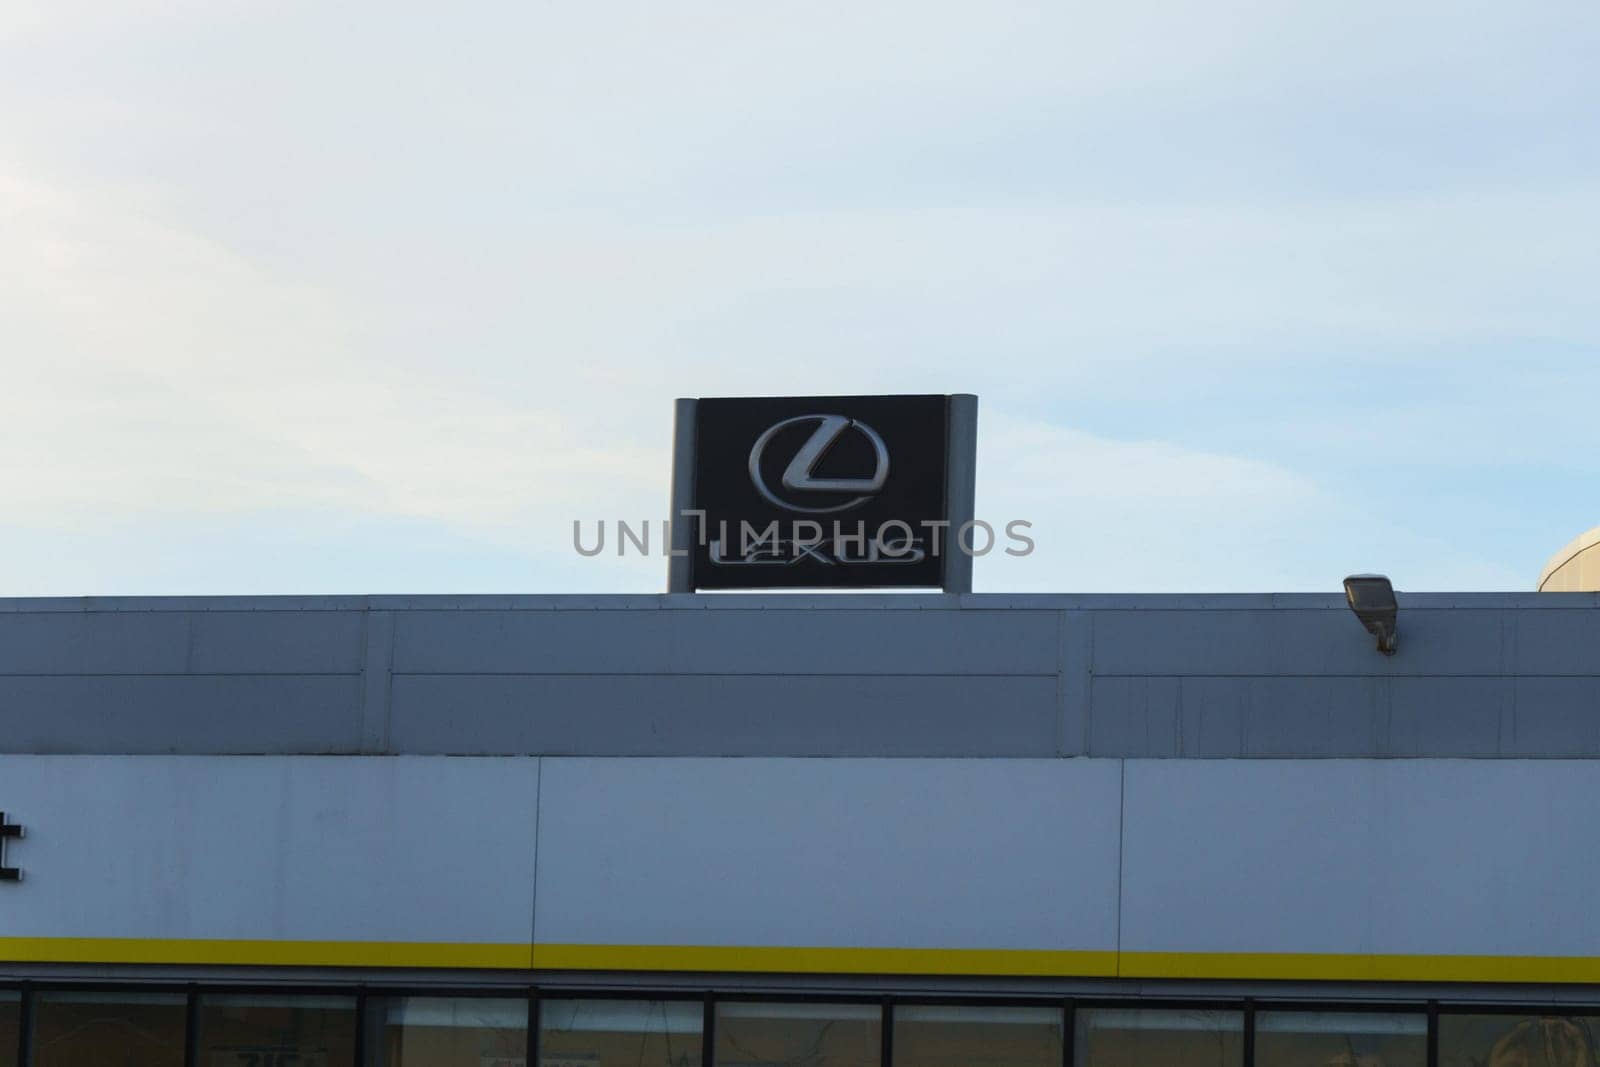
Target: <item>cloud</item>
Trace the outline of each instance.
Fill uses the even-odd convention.
[[[0,219],[0,325],[7,335],[6,388],[0,392],[0,443],[10,461],[0,467],[0,496],[14,503],[11,520],[37,526],[72,525],[98,513],[125,517],[223,515],[277,509],[327,509],[435,520],[481,533],[531,513],[572,514],[597,483],[623,497],[648,481],[635,443],[596,437],[554,389],[546,399],[465,386],[446,366],[394,368],[353,340],[354,320],[323,293],[278,276],[212,242],[131,210],[118,196],[79,197],[7,175],[0,182],[7,211]]]
[[[971,390],[984,396],[984,500],[1042,516],[1038,558],[980,564],[979,581],[1030,587],[1324,587],[1324,571],[1345,555],[1396,559],[1438,584],[1524,583],[1516,564],[1581,529],[1568,488],[1593,472],[1583,407],[1560,398],[1594,393],[1600,326],[1586,280],[1600,273],[1591,47],[1600,36],[1592,4],[1527,9],[1363,3],[1316,10],[1261,3],[934,6],[492,5],[463,20],[394,5],[16,5],[0,23],[0,449],[0,492],[12,527],[45,538],[108,522],[149,546],[162,528],[236,539],[243,528],[389,530],[443,574],[451,552],[520,559],[553,588],[613,580],[566,567],[570,518],[645,518],[662,510],[673,395]],[[117,533],[83,545],[117,575]]]
[[[1116,440],[993,411],[982,416],[978,513],[1000,529],[1015,518],[1028,521],[1037,547],[1030,556],[1012,558],[998,550],[974,563],[978,588],[999,591],[1126,591],[1203,588],[1218,591],[1261,588],[1260,567],[1243,561],[1276,555],[1280,541],[1330,505],[1324,495],[1308,479],[1275,465],[1228,455],[1190,450],[1157,441]]]
[[[1262,249],[1317,247],[1324,258],[1367,257],[1394,271],[1421,230],[1443,231],[1474,218],[1472,205],[1362,223],[1331,219],[1088,210],[1035,218],[965,212],[745,221],[689,230],[553,227],[522,269],[496,281],[486,264],[437,281],[433,300],[391,298],[379,323],[364,294],[340,294],[139,209],[137,197],[113,188],[91,197],[9,176],[0,269],[14,280],[0,304],[13,346],[0,440],[15,461],[0,471],[0,488],[29,526],[75,526],[91,516],[221,517],[275,512],[419,519],[548,561],[567,558],[569,520],[655,516],[664,501],[670,394],[976,389],[1016,412],[1031,396],[1159,365],[1201,348],[1212,374],[1274,358],[1253,345],[1225,342],[1273,319],[1308,336],[1416,336],[1524,329],[1551,306],[1521,306],[1441,280],[1436,301],[1398,298],[1382,277],[1354,294],[1355,263],[1276,271]],[[985,428],[984,493],[1039,525],[1040,553],[1027,561],[985,560],[979,580],[993,587],[1189,588],[1299,587],[1315,580],[1300,557],[1338,551],[1322,530],[1338,512],[1328,491],[1289,467],[1157,439],[1128,440],[1071,429],[1033,414]],[[970,353],[993,345],[1068,348],[1073,356],[1032,361],[1019,392],[1014,358],[973,365]],[[490,294],[485,323],[463,313],[454,297],[475,290]],[[1317,431],[1335,448],[1359,425],[1324,420]],[[1138,319],[1153,290],[1161,293],[1155,316]],[[1574,308],[1567,333],[1586,325]],[[1337,293],[1318,282],[1347,278]]]
[[[1163,442],[1108,438],[1000,412],[981,414],[978,513],[1001,531],[1011,519],[1028,519],[1036,549],[1026,557],[1007,556],[1003,538],[996,550],[974,562],[975,587],[982,591],[1158,592],[1179,590],[1217,592],[1336,591],[1345,574],[1375,570],[1391,572],[1402,589],[1527,588],[1528,576],[1475,554],[1462,530],[1411,530],[1359,497],[1340,494],[1285,466],[1240,456],[1179,447]]]

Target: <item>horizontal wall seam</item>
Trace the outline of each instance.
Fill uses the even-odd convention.
[[[394,670],[392,675],[407,677],[663,677],[841,677],[920,678],[1023,678],[1056,677],[1059,671],[1052,667],[1033,670],[999,671],[924,671],[906,670],[860,671],[736,670],[703,671],[641,670]],[[1515,680],[1600,679],[1600,672],[1492,672],[1415,672],[1389,671],[1381,673],[1336,672],[1229,673],[1149,671],[1141,672],[1115,672],[1095,670],[1094,679],[1387,679],[1486,679]],[[329,678],[362,676],[360,668],[339,670],[139,671],[64,670],[60,671],[11,671],[0,668],[0,678]]]
[[[1591,679],[1600,680],[1600,672],[1546,673],[1417,672],[1387,671],[1380,673],[1331,673],[1292,672],[1276,673],[1261,672],[1247,673],[1174,672],[1109,672],[1095,670],[1094,679],[1235,679],[1239,680],[1300,679],[1336,679],[1340,678],[1381,680],[1394,678],[1417,679],[1495,679],[1513,682],[1520,680]]]
[[[910,678],[1055,678],[1059,674],[1055,668],[1034,671],[986,672],[940,671],[837,671],[755,670],[689,671],[639,670],[591,671],[442,671],[395,670],[390,673],[395,677],[431,677],[454,678],[462,677],[529,678],[557,677],[565,678],[702,678],[737,677],[810,678],[882,678],[887,679]]]
[[[33,679],[60,679],[83,678],[118,679],[165,678],[358,678],[364,673],[357,668],[350,670],[326,671],[273,671],[264,669],[245,671],[92,671],[82,670],[43,672],[39,671],[17,672],[0,669],[0,678]]]
[[[670,600],[654,594],[551,595],[547,598],[505,602],[494,594],[456,598],[445,594],[438,599],[378,596],[353,600],[292,596],[218,597],[216,603],[186,597],[96,598],[97,603],[84,605],[75,598],[0,598],[0,615],[105,616],[192,614],[213,616],[312,613],[359,613],[370,610],[451,615],[466,613],[610,613],[727,611],[744,612],[943,612],[956,614],[1078,612],[1135,614],[1208,612],[1339,613],[1349,611],[1340,594],[1221,594],[1210,598],[1189,594],[1110,594],[1054,595],[966,594],[957,599],[938,594],[884,597],[867,603],[845,596],[829,596],[819,602],[792,593],[761,596],[680,595]],[[1400,593],[1404,612],[1451,612],[1492,610],[1587,611],[1600,604],[1600,594],[1585,591],[1543,593],[1531,591],[1524,593]]]
[[[1011,671],[848,671],[732,670],[708,671],[620,670],[565,671],[561,670],[392,670],[394,677],[603,678],[797,677],[802,678],[1055,678],[1059,671],[1051,669]],[[1224,679],[1237,680],[1314,679],[1490,679],[1507,681],[1540,680],[1600,679],[1600,672],[1547,673],[1408,672],[1362,673],[1260,673],[1134,672],[1094,671],[1094,679]],[[328,671],[299,670],[277,671],[263,669],[243,671],[8,671],[0,668],[0,678],[33,679],[101,678],[106,679],[174,678],[346,678],[363,676],[361,669]]]

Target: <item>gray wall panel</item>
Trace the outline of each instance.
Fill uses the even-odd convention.
[[[0,674],[353,673],[361,670],[363,612],[292,611],[132,612],[69,612],[0,613]]]
[[[1386,738],[1375,696],[1383,681],[1363,678],[1309,678],[1113,677],[1094,679],[1090,755],[1218,758],[1381,754]]]
[[[1565,761],[1337,760],[1129,761],[1126,767],[1121,938],[1124,951],[1577,956],[1600,954],[1600,910],[1594,909],[1592,888],[1600,878],[1600,855],[1585,845],[1592,839],[1593,797],[1600,791],[1600,763]]]
[[[1508,756],[1600,756],[1600,678],[1581,678],[1520,677],[1513,680],[1515,709],[1502,740],[1501,753]]]
[[[686,755],[1049,756],[1055,753],[1056,681],[1053,677],[717,676],[580,675],[454,676],[399,675],[393,680],[390,738],[395,750],[425,753],[543,753],[555,755]]]
[[[180,675],[156,676],[0,677],[0,717],[7,751],[49,753],[282,752],[319,753],[360,751],[361,721],[359,676],[256,676]]]
[[[1503,612],[1483,610],[1404,610],[1400,614],[1401,654],[1392,658],[1375,656],[1373,641],[1348,610],[1106,611],[1095,614],[1094,670],[1097,675],[1415,675],[1496,673],[1509,667],[1503,640]],[[1576,671],[1577,661],[1567,661],[1566,671]]]
[[[1600,795],[1600,763],[1562,760],[1514,761],[1426,761],[1386,761],[1375,777],[1384,790],[1375,800],[1378,834],[1392,862],[1373,890],[1377,937],[1400,953],[1480,953],[1497,955],[1600,956],[1600,910],[1594,907],[1594,886],[1600,883],[1600,855],[1586,844],[1594,839],[1595,796]]]
[[[1108,950],[1115,947],[1119,767],[1114,761],[828,760],[546,760],[541,795],[536,941],[544,943],[1075,949]]]
[[[1183,739],[1179,696],[1181,680],[1176,678],[1096,677],[1092,681],[1088,755],[1103,757],[1134,755],[1173,757],[1181,754]]]
[[[1398,675],[1493,675],[1514,669],[1505,612],[1492,610],[1408,610],[1402,605],[1399,625],[1404,656],[1382,657],[1374,652],[1374,641],[1349,611],[1331,613],[1347,627],[1354,626],[1365,642],[1364,654],[1386,661],[1388,669],[1383,672]],[[1376,673],[1369,662],[1360,664],[1359,674]],[[1567,669],[1572,670],[1577,664],[1569,664]]]
[[[1241,725],[1242,756],[1269,758],[1330,754],[1379,755],[1387,741],[1376,694],[1387,680],[1367,678],[1293,678],[1271,677],[1245,679],[1219,678],[1184,679],[1182,689],[1185,715],[1196,720],[1237,717]]]
[[[1600,647],[1600,610],[1590,607],[1585,609],[1502,612],[1504,624],[1514,645],[1515,655],[1512,665],[1517,672],[1536,675],[1596,674],[1595,659]]]
[[[674,634],[682,615],[658,611],[529,611],[414,611],[396,613],[392,669],[397,673],[531,673],[554,672],[595,673],[658,673],[672,670]]]
[[[1408,756],[1600,757],[1600,617],[1595,596],[1496,594],[1403,595],[1400,655],[1384,658],[1336,596],[773,596],[218,598],[0,602],[0,751],[437,752],[674,755],[947,755],[1324,758]],[[1045,699],[1055,706],[1048,732],[1038,716]]]
[[[1017,949],[1187,953],[1600,958],[1600,912],[1592,904],[1600,857],[1591,847],[1600,762],[1561,760],[1169,760],[396,758],[0,756],[0,788],[8,815],[30,832],[7,850],[26,878],[4,888],[4,938],[208,938],[528,944],[666,945]]]
[[[1165,679],[1175,684],[1181,727],[1181,748],[1174,754],[1185,757],[1234,758],[1245,756],[1250,746],[1256,707],[1243,691],[1249,679],[1201,678]],[[1124,751],[1124,755],[1135,756],[1156,755],[1152,752]],[[1114,716],[1117,710],[1112,706],[1105,708],[1106,716]]]
[[[1058,670],[1057,617],[1049,612],[772,610],[741,611],[533,612],[408,612],[397,617],[394,670],[399,673],[511,672],[638,673],[894,674],[899,673],[1054,673]]]
[[[363,668],[364,612],[215,612],[194,616],[192,623],[192,650],[190,670],[199,673],[357,673]]]
[[[1269,758],[1452,757],[1565,758],[1600,755],[1600,679],[1571,677],[1157,677],[1095,677],[1092,688],[1090,755],[1104,757]]]
[[[1087,612],[1069,611],[1060,615],[1060,670],[1057,693],[1059,712],[1057,742],[1057,754],[1063,756],[1081,756],[1091,753],[1090,737],[1092,688],[1092,618]]]
[[[22,882],[5,887],[3,937],[256,939],[529,943],[531,928],[538,761],[400,758],[164,757],[72,757],[0,756],[7,812],[26,825],[29,835],[8,854],[25,871]]]
[[[1397,757],[1492,757],[1502,753],[1501,731],[1514,713],[1514,680],[1508,677],[1498,678],[1468,677],[1466,678],[1396,678],[1382,683],[1388,699],[1389,741],[1385,754]],[[1560,755],[1559,749],[1543,754]]]
[[[758,612],[707,612],[692,616],[681,628],[682,643],[673,669],[727,673],[748,671],[757,673],[966,674],[1054,674],[1059,670],[1058,617],[1047,612],[966,610],[934,612],[789,611],[767,610]]]
[[[188,669],[190,616],[181,613],[113,612],[61,613],[50,612],[0,613],[0,674],[180,673]]]
[[[1377,795],[1371,779],[1375,761],[1349,763],[1290,761],[1134,761],[1125,764],[1122,942],[1125,951],[1252,951],[1363,952],[1372,950],[1370,881],[1391,860],[1375,841]],[[1185,774],[1185,768],[1215,768],[1217,773]]]

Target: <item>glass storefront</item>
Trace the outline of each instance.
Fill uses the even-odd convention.
[[[1427,1047],[1427,1017],[1418,1013],[1315,1012],[1260,1011],[1255,1018],[1255,1067],[1426,1067]]]
[[[199,1049],[195,1067],[349,1067],[354,1063],[357,1021],[355,997],[270,995],[263,996],[214,995],[201,998],[199,1010]]]
[[[1061,1008],[1008,1006],[932,1006],[908,1004],[895,1006],[893,1017],[893,1056],[895,1067],[1062,1067],[1064,1014]]]
[[[16,1067],[16,1059],[21,1037],[20,1014],[20,993],[14,991],[0,990],[0,1067]]]
[[[1314,1010],[1257,1002],[1252,1013],[1242,1001],[1153,1006],[1106,1001],[988,1000],[930,1003],[904,998],[746,1000],[664,993],[658,997],[561,994],[522,987],[474,995],[341,989],[244,993],[163,983],[123,988],[14,983],[0,990],[0,1067],[591,1067],[1246,1067],[1451,1067],[1599,1067],[1600,1004],[1588,1015],[1568,1009],[1510,1011],[1441,1004],[1430,1041],[1430,1016],[1416,1007],[1336,1004]],[[538,1019],[537,1052],[530,1047],[529,1017]]]
[[[1453,1014],[1440,1017],[1438,1067],[1596,1067],[1596,1020],[1587,1017],[1565,1015]]]
[[[881,1012],[879,1005],[810,1003],[755,1003],[727,1002],[717,1005],[714,1067],[878,1067],[882,1043]]]
[[[369,1013],[377,1011],[382,1021],[382,1033],[368,1056],[368,1067],[526,1067],[528,998],[396,997],[366,1004]]]
[[[82,1067],[87,1064],[103,1064],[112,1067],[184,1067],[187,999],[183,994],[42,991],[35,994],[32,1003],[31,1067]]]
[[[704,1009],[701,1001],[573,999],[545,998],[540,1001],[540,1067],[700,1067],[702,1062]]]
[[[1243,1067],[1244,1030],[1243,1012],[1191,1009],[1093,1008],[1077,1012],[1075,1043],[1075,1067]]]

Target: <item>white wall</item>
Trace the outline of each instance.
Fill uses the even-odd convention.
[[[7,850],[25,881],[0,885],[0,959],[502,966],[565,966],[1025,973],[1427,978],[1591,980],[1600,969],[1600,911],[1591,903],[1600,872],[1592,828],[1600,765],[1586,761],[609,759],[398,757],[0,756],[0,809],[29,832]],[[726,951],[639,954],[638,946],[686,946]],[[803,954],[803,949],[868,951],[868,955]],[[285,957],[275,943],[313,944]],[[103,939],[142,939],[109,949]]]

